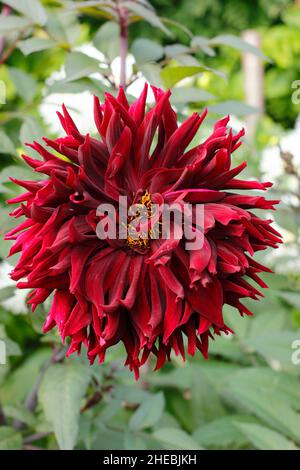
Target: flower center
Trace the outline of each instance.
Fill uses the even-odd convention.
[[[128,217],[127,230],[127,246],[132,249],[141,252],[143,252],[149,248],[151,235],[153,230],[151,226],[150,220],[153,216],[153,212],[151,194],[146,190],[142,196],[139,203],[134,204],[135,215],[131,215]]]

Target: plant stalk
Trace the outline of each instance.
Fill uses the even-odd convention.
[[[120,35],[120,84],[125,90],[127,85],[126,80],[126,62],[128,51],[128,10],[120,5],[119,9],[119,13]]]

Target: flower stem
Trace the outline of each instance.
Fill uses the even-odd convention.
[[[120,35],[120,86],[126,88],[126,60],[128,52],[128,10],[120,5],[119,12]]]

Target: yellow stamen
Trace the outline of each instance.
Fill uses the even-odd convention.
[[[127,229],[127,245],[132,249],[138,249],[139,251],[143,251],[149,248],[149,240],[151,237],[152,229],[149,227],[147,233],[140,233],[138,238],[132,238]],[[152,205],[151,194],[146,190],[141,199],[140,204],[141,208],[146,207],[148,220],[153,216],[152,211]],[[128,220],[128,225],[136,218],[132,215]],[[139,213],[136,214],[139,215]]]

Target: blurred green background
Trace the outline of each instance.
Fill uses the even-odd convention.
[[[185,363],[175,358],[159,372],[153,373],[151,360],[142,371],[139,383],[123,366],[123,349],[118,347],[108,354],[104,365],[89,367],[84,356],[65,359],[56,332],[43,336],[41,331],[48,305],[31,314],[25,304],[25,292],[17,292],[8,275],[16,259],[5,260],[10,244],[0,239],[0,340],[6,344],[7,364],[0,364],[0,449],[266,449],[295,449],[300,447],[300,276],[299,239],[300,203],[299,97],[300,75],[300,2],[289,0],[256,0],[249,2],[234,0],[175,0],[105,1],[10,0],[0,4],[0,174],[0,234],[4,234],[15,222],[9,218],[5,200],[17,194],[18,188],[7,180],[9,176],[25,179],[37,178],[22,162],[20,154],[34,152],[24,146],[24,142],[41,139],[43,135],[57,137],[61,133],[55,112],[64,101],[83,132],[95,132],[92,116],[92,93],[102,98],[107,89],[115,93],[119,83],[119,27],[115,8],[127,8],[130,16],[127,78],[128,92],[131,97],[137,96],[145,80],[159,86],[173,88],[172,100],[181,120],[193,111],[209,107],[209,115],[197,138],[207,135],[215,119],[230,113],[234,130],[246,126],[247,132],[243,147],[234,156],[237,163],[247,158],[248,166],[244,176],[272,180],[275,184],[268,196],[282,201],[276,214],[271,214],[284,237],[285,244],[274,253],[265,252],[257,258],[268,264],[276,274],[263,276],[270,288],[260,302],[248,301],[255,317],[241,318],[230,308],[225,308],[226,323],[237,333],[229,337],[220,337],[210,346],[210,359],[206,362],[199,354]]]

